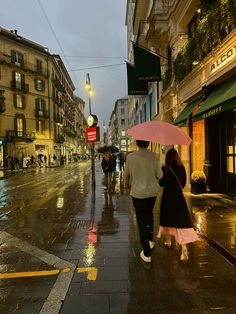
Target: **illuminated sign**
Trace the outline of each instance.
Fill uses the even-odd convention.
[[[99,127],[89,127],[91,128],[87,128],[86,131],[86,142],[95,142],[100,140],[100,136]]]
[[[95,115],[90,114],[87,119],[87,123],[89,127],[95,127],[97,125],[98,121],[97,116]]]
[[[220,68],[236,57],[236,46],[234,46],[229,49],[217,59],[216,60],[212,65],[211,63],[210,72],[213,73]]]

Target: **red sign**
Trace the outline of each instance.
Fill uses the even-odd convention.
[[[87,128],[86,131],[86,142],[94,142],[99,141],[99,127],[89,127],[91,128]]]

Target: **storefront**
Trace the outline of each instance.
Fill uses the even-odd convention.
[[[225,193],[232,195],[236,195],[236,76],[234,76],[219,85],[215,85],[213,90],[193,116],[194,124],[204,121],[205,127],[205,160],[204,169],[208,178],[208,185],[211,191]]]

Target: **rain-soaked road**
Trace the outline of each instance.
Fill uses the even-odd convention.
[[[193,216],[196,228],[206,237],[202,240],[190,245],[190,260],[184,266],[179,260],[179,249],[176,244],[170,249],[164,248],[162,241],[158,240],[153,253],[151,265],[143,264],[139,258],[140,247],[136,222],[130,199],[122,190],[122,177],[117,171],[112,191],[105,190],[102,184],[103,177],[100,165],[96,166],[96,188],[92,189],[90,183],[90,162],[82,162],[61,167],[34,169],[11,174],[8,179],[0,181],[0,313],[66,313],[95,314],[136,313],[144,314],[155,313],[236,313],[236,267],[225,258],[225,251],[235,258],[236,230],[236,204],[232,200],[219,196],[193,196],[189,193],[186,194]],[[158,200],[155,212],[155,224],[158,228]],[[213,244],[217,244],[224,250],[219,250]]]

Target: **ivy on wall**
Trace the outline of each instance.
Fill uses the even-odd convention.
[[[186,44],[176,57],[173,63],[173,69],[175,77],[178,82],[182,81],[186,76],[193,68],[193,62],[195,61],[200,62],[236,27],[236,0],[217,0],[209,1],[201,0],[202,6],[202,11],[197,28],[192,37],[188,40]]]

